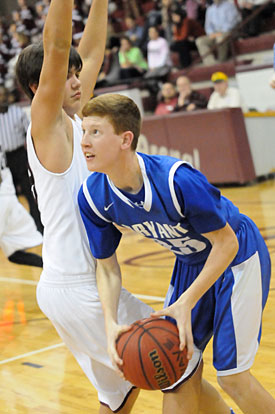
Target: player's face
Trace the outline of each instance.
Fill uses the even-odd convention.
[[[224,96],[226,92],[228,85],[229,84],[225,81],[220,82],[214,83],[214,87],[215,91],[219,93],[221,95],[219,96]]]
[[[83,153],[85,157],[88,169],[91,171],[102,172],[111,175],[119,165],[119,158],[121,146],[123,139],[123,134],[119,135],[116,134],[112,125],[106,117],[92,116],[84,117],[82,122],[83,136],[81,144]]]
[[[75,71],[77,70],[73,67],[69,70],[65,88],[65,92],[64,96],[63,107],[65,111],[68,115],[72,117],[80,110],[81,104],[81,83],[79,79],[79,75],[80,73]]]

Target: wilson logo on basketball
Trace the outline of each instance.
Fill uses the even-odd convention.
[[[171,385],[171,383],[163,366],[156,349],[155,349],[149,353],[149,356],[151,360],[156,371],[154,375],[154,377],[156,380],[160,389],[165,388]]]

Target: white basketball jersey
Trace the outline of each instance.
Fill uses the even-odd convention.
[[[80,144],[82,135],[81,120],[77,116],[75,121],[72,120],[73,128],[73,158],[70,166],[64,173],[53,173],[45,169],[37,158],[31,136],[31,125],[29,126],[27,134],[27,147],[29,166],[34,179],[34,189],[37,197],[38,205],[41,215],[41,220],[44,226],[43,248],[42,253],[43,257],[44,271],[50,275],[56,275],[60,274],[64,276],[88,274],[95,278],[95,261],[91,254],[85,229],[82,222],[78,207],[77,198],[79,189],[83,181],[90,173],[87,168]]]

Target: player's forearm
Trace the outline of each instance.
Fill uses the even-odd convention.
[[[106,330],[108,331],[108,325],[117,322],[117,313],[118,305],[121,289],[121,277],[119,265],[117,263],[116,258],[110,258],[108,259],[98,260],[97,271],[96,275],[97,279],[97,285],[98,291],[104,314]]]
[[[99,59],[101,64],[103,60],[106,42],[107,33],[108,11],[108,0],[93,0],[92,4],[86,24],[84,32],[79,45],[78,50],[83,60],[84,60],[97,53],[97,59]]]
[[[68,50],[70,47],[72,39],[72,18],[73,0],[52,0],[49,9],[44,28],[43,35],[44,50],[46,53],[49,49],[54,48],[58,49],[62,52],[62,49]]]
[[[203,268],[199,275],[184,295],[184,300],[188,302],[191,306],[192,309],[198,301],[217,280],[223,273],[234,259],[238,251],[239,246],[237,238],[230,226],[228,224],[225,229],[225,233],[217,237],[211,238],[212,248]],[[212,232],[213,236],[216,232]]]

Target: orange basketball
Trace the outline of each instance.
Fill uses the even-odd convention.
[[[163,389],[172,385],[182,376],[186,369],[188,362],[186,355],[186,348],[181,352],[179,348],[179,341],[178,330],[175,324],[166,319],[158,318],[146,318],[133,323],[131,329],[120,336],[117,341],[117,351],[123,362],[122,370],[126,379],[139,388],[150,390]]]

